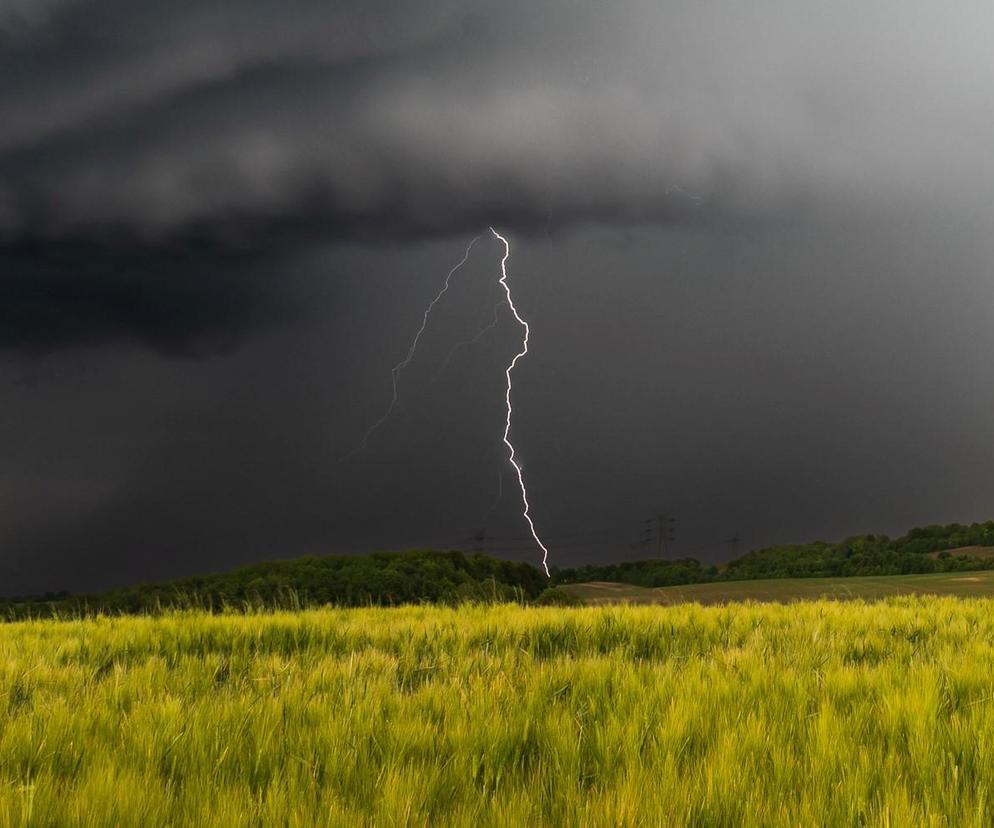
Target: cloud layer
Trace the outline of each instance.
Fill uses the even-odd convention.
[[[816,205],[846,211],[927,199],[975,210],[994,182],[988,103],[994,93],[994,69],[985,36],[994,20],[989,5],[966,2],[954,15],[925,2],[841,3],[649,3],[627,0],[607,6],[560,0],[539,3],[361,2],[284,4],[269,0],[155,3],[150,0],[5,0],[0,9],[0,263],[5,308],[0,345],[40,347],[125,338],[196,352],[183,341],[221,339],[262,319],[259,282],[232,278],[229,272],[247,248],[264,259],[321,238],[407,238],[464,231],[493,221],[520,231],[553,229],[572,223],[708,222],[781,218]],[[187,316],[147,314],[141,303],[170,306],[189,294],[194,280],[206,293]]]
[[[34,8],[20,2],[4,10],[0,92],[0,231],[8,237],[109,232],[153,239],[194,226],[228,227],[239,218],[319,214],[346,227],[366,224],[416,232],[443,232],[477,224],[481,217],[626,220],[699,210],[701,198],[714,209],[756,215],[814,197],[950,189],[990,174],[985,104],[994,90],[994,68],[984,38],[994,13],[976,3],[951,16],[924,2],[817,6],[773,1],[756,5],[624,2],[605,9],[565,0],[537,4],[339,3],[212,2],[168,4],[85,0]]]

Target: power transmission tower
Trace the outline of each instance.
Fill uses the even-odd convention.
[[[670,555],[671,545],[676,541],[675,530],[676,519],[669,511],[656,515],[657,529],[657,554],[660,558],[669,559]]]
[[[644,521],[644,534],[642,542],[643,547],[647,547],[654,538],[656,542],[656,550],[657,558],[664,559],[669,559],[671,551],[671,545],[676,541],[676,518],[669,512],[664,512]]]
[[[732,560],[739,558],[739,546],[741,540],[737,531],[733,536],[725,541],[726,543],[730,544],[732,553]]]
[[[643,550],[642,555],[643,557],[647,558],[651,556],[651,552],[649,551],[653,536],[653,528],[654,522],[651,518],[645,520],[643,526],[643,536],[641,544]]]

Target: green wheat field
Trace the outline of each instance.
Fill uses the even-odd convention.
[[[985,826],[994,822],[994,600],[899,596],[875,602],[537,608],[514,605],[306,611],[214,616],[190,612],[151,617],[22,622],[0,625],[0,825],[45,826],[321,826],[760,825]]]

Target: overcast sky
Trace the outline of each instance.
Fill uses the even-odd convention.
[[[994,519],[994,277],[994,61],[989,50],[994,8],[982,2],[634,2],[383,0],[284,3],[273,0],[0,0],[0,594],[92,589],[298,555],[431,545],[464,548],[485,528],[488,550],[538,563],[502,445],[504,368],[519,348],[521,331],[503,306],[492,329],[465,346],[494,319],[502,246],[485,231],[492,224],[510,240],[509,285],[532,330],[531,353],[516,367],[514,438],[525,471],[536,525],[557,565],[642,557],[643,521],[665,509],[678,517],[676,554],[722,560],[737,532],[744,548],[873,532],[899,533],[913,524]],[[482,231],[399,381],[399,407],[362,451],[349,455],[391,401],[390,368],[402,359],[445,275]]]

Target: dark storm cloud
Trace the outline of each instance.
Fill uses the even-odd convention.
[[[726,4],[553,2],[492,4],[448,2],[280,3],[271,0],[158,3],[117,0],[0,3],[0,251],[7,305],[0,345],[56,345],[123,337],[170,346],[251,328],[262,315],[255,281],[244,292],[224,264],[223,247],[250,238],[257,244],[294,227],[294,244],[322,238],[404,238],[460,232],[495,221],[520,231],[550,230],[575,222],[695,222],[783,216],[816,202],[865,202],[884,197],[970,200],[990,182],[989,129],[981,117],[994,84],[983,36],[993,15],[983,5],[940,17],[929,3],[833,4],[831,8],[772,2],[746,8]],[[180,247],[191,232],[219,246],[220,276],[212,277],[213,260],[187,270]],[[174,307],[197,282],[205,287],[203,306],[159,315],[142,307],[141,296]],[[53,241],[90,259],[31,260],[32,241]],[[76,313],[83,280],[95,284]],[[175,264],[175,286],[164,272]]]
[[[291,291],[279,277],[289,251],[313,235],[343,236],[353,211],[332,204],[327,187],[312,178],[306,146],[283,147],[265,132],[305,130],[315,95],[294,93],[295,85],[328,86],[336,64],[372,57],[433,36],[436,24],[396,3],[333,11],[325,4],[298,5],[288,14],[276,3],[237,4],[210,3],[136,4],[97,0],[82,3],[0,2],[0,337],[0,347],[36,351],[113,341],[138,343],[172,355],[198,355],[228,348],[246,333],[280,318]]]
[[[212,255],[212,251],[182,246],[179,250],[116,245],[110,249],[92,243],[24,242],[6,246],[0,256],[0,347],[39,353],[73,345],[92,345],[115,341],[142,345],[170,356],[197,357],[231,348],[245,333],[279,317],[279,298],[271,289],[265,276],[258,273],[258,264],[245,257]]]
[[[582,219],[623,221],[695,213],[704,199],[712,209],[756,215],[793,207],[798,201],[853,188],[865,196],[908,188],[908,172],[916,171],[914,188],[954,189],[984,156],[987,134],[969,138],[949,125],[978,118],[993,79],[981,34],[992,15],[980,5],[963,16],[943,16],[940,31],[929,3],[833,4],[831,10],[771,2],[749,10],[727,5],[552,2],[540,4],[337,3],[156,3],[91,0],[44,6],[32,16],[21,3],[7,13],[0,86],[0,231],[61,233],[121,224],[148,239],[239,214],[278,218],[318,203],[347,225],[420,232],[460,230],[486,216],[565,222]]]

